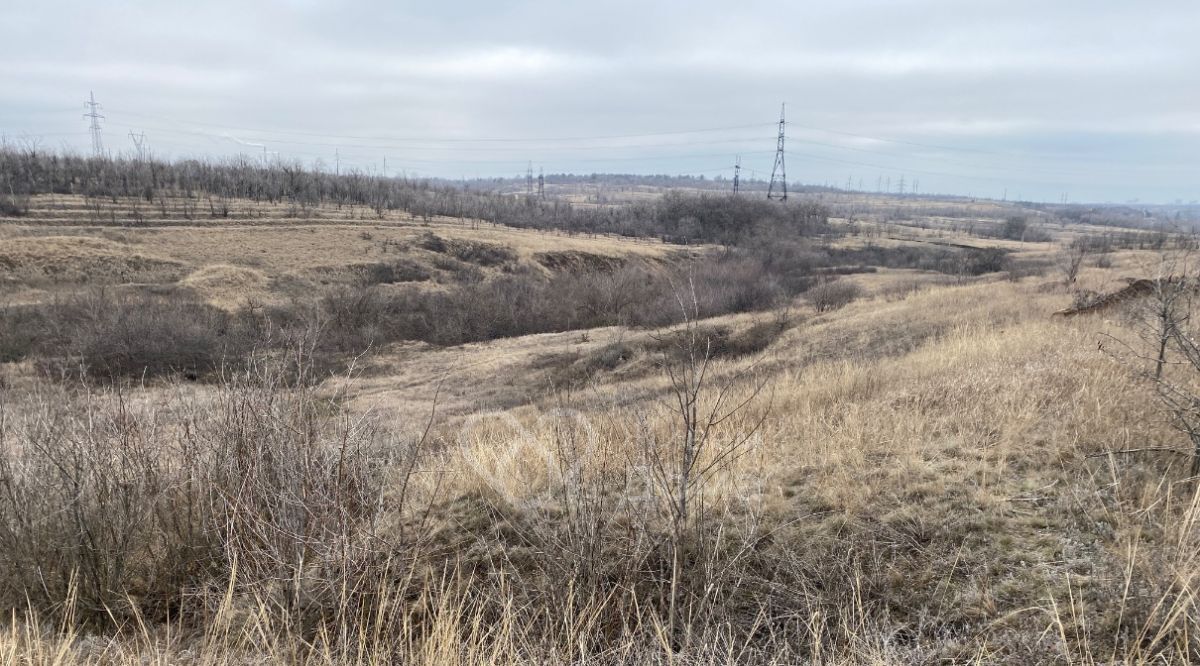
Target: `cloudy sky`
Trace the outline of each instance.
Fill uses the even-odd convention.
[[[40,141],[45,148],[91,149],[82,104],[91,90],[103,105],[103,143],[110,153],[133,151],[129,131],[142,132],[158,157],[260,155],[327,165],[389,172],[458,178],[523,173],[529,161],[548,172],[688,173],[730,177],[737,155],[750,175],[770,175],[780,103],[787,102],[789,180],[869,189],[917,182],[921,191],[1043,200],[1167,202],[1200,199],[1200,3],[1195,0],[853,0],[767,3],[754,1],[450,2],[275,0],[172,2],[14,0],[5,4],[0,56],[0,132],[10,141]]]

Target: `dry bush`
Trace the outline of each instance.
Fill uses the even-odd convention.
[[[41,310],[33,306],[19,306],[0,307],[0,363],[17,362],[25,359],[33,352],[43,332],[43,320]]]
[[[431,279],[431,275],[425,267],[409,259],[398,259],[386,262],[375,262],[358,267],[360,285],[369,286],[379,284],[391,284],[405,282],[421,282]]]
[[[846,265],[917,269],[959,276],[975,276],[1004,270],[1007,251],[999,248],[979,248],[945,247],[929,244],[908,244],[910,245],[887,246],[869,245],[864,247],[846,248],[824,248],[828,265]]]
[[[107,378],[137,378],[182,374],[194,379],[213,372],[225,362],[236,363],[249,352],[254,342],[251,332],[227,313],[182,295],[161,296],[96,289],[79,294],[68,295],[45,305],[5,308],[0,314],[0,327],[6,331],[4,357],[11,361],[33,356],[43,371],[55,376],[84,375]]]
[[[29,211],[29,197],[24,197],[0,196],[0,217],[21,217],[27,215]]]
[[[877,293],[889,302],[901,301],[921,292],[955,283],[951,277],[936,275],[926,275],[919,277],[908,277],[887,283],[879,288]]]
[[[302,305],[272,309],[267,315],[280,327],[296,326],[305,319],[321,331],[322,347],[342,352],[355,352],[397,340],[419,340],[443,346],[524,335],[611,326],[659,327],[680,321],[673,290],[682,285],[693,285],[701,317],[773,308],[793,292],[796,281],[783,281],[753,257],[732,256],[668,269],[631,262],[615,270],[558,273],[549,277],[528,273],[510,273],[485,282],[469,282],[441,291],[412,288],[382,292],[365,287],[334,289],[323,295],[315,311]]]
[[[838,280],[822,283],[807,292],[806,298],[818,312],[827,312],[842,308],[862,296],[862,288],[853,283]]]
[[[203,613],[229,584],[256,594],[298,619],[320,614],[364,592],[358,586],[399,546],[382,543],[376,532],[382,518],[400,499],[383,495],[384,481],[410,466],[413,448],[382,436],[367,420],[349,418],[277,364],[261,361],[240,372],[228,374],[211,399],[181,396],[165,407],[133,406],[117,392],[101,393],[44,385],[18,399],[0,398],[0,519],[0,603],[11,609],[29,608],[45,617],[94,625],[126,622],[138,617],[160,622],[181,613]]]
[[[160,410],[143,394],[85,394],[48,386],[48,401],[3,393],[7,450],[22,450],[61,431],[91,466],[92,439],[132,438],[132,451],[155,451],[163,484],[99,464],[118,484],[84,476],[85,506],[137,487],[140,505],[217,486],[221,503],[200,492],[200,544],[219,545],[194,574],[196,560],[157,554],[177,528],[154,517],[126,521],[121,502],[104,506],[136,535],[125,561],[131,589],[169,589],[171,579],[190,581],[175,605],[141,594],[106,593],[126,633],[90,639],[56,621],[78,607],[79,618],[95,616],[95,583],[32,597],[43,616],[21,614],[25,596],[6,592],[18,619],[0,637],[0,662],[63,654],[56,663],[221,663],[236,660],[308,664],[423,663],[727,664],[732,663],[1188,663],[1196,661],[1195,497],[1186,484],[1163,484],[1164,469],[1113,455],[1089,478],[1086,454],[1118,440],[1137,442],[1164,435],[1142,417],[1152,400],[1096,351],[1087,331],[1040,316],[1059,300],[1018,284],[999,282],[918,293],[913,304],[892,304],[819,320],[804,332],[811,344],[840,345],[839,354],[772,373],[771,401],[759,400],[705,434],[706,415],[749,399],[758,387],[751,362],[707,358],[714,342],[701,326],[663,337],[680,350],[661,359],[675,378],[577,394],[475,420],[476,427],[441,433],[420,460],[341,408],[336,397],[307,402],[308,386],[251,379],[220,389],[218,401],[188,394]],[[920,325],[946,331],[936,341],[884,358],[845,353],[866,330],[892,335],[918,312]],[[17,497],[73,507],[58,470],[20,455],[9,460],[37,476]],[[74,511],[36,510],[53,543],[36,556],[50,562],[79,541]],[[688,520],[677,520],[681,469],[703,470],[726,450],[729,463],[688,487]],[[366,452],[354,474],[338,476],[341,444]],[[5,579],[38,586],[36,568],[0,568]],[[158,617],[177,620],[141,631],[132,607]],[[182,465],[184,444],[211,454],[201,465]],[[725,445],[759,431],[763,442],[748,449]],[[234,576],[226,547],[247,563],[245,577]],[[27,546],[28,539],[7,539],[0,558]],[[712,380],[694,401],[690,388],[700,374]],[[706,453],[685,456],[687,445],[707,437]],[[3,523],[20,525],[24,512],[5,509]],[[139,455],[120,455],[123,466],[141,470]],[[85,525],[106,513],[87,511]]]
[[[253,307],[232,314],[177,291],[162,295],[97,289],[61,297],[44,305],[0,307],[0,361],[32,360],[42,374],[59,379],[139,380],[178,376],[194,381],[220,381],[220,371],[244,367],[258,353],[281,355],[298,344],[309,349],[307,380],[318,381],[347,361],[377,343],[397,339],[379,333],[387,321],[384,310],[385,301],[376,290],[341,287],[329,291],[315,303],[295,302],[286,306]]]
[[[437,255],[431,261],[431,266],[447,274],[451,282],[462,283],[475,283],[482,282],[484,278],[484,273],[479,267],[449,256]]]
[[[430,232],[426,232],[414,242],[419,247],[434,252],[446,255],[460,261],[479,266],[490,267],[511,263],[517,261],[517,255],[515,251],[505,246],[480,241],[460,239],[446,239]]]

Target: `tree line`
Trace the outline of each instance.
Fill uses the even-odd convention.
[[[146,160],[123,157],[90,157],[5,145],[0,147],[0,215],[15,216],[28,212],[31,196],[48,194],[79,195],[95,200],[141,199],[149,203],[175,198],[190,200],[215,197],[225,204],[210,207],[212,217],[228,216],[230,199],[289,205],[300,218],[317,207],[361,206],[370,208],[381,217],[395,210],[426,219],[445,217],[478,220],[504,226],[663,238],[669,242],[737,244],[766,233],[805,236],[829,233],[828,210],[818,203],[798,201],[783,205],[758,199],[719,193],[690,194],[670,193],[654,201],[618,206],[580,206],[564,201],[459,187],[446,181],[383,176],[356,171],[337,174],[282,161],[266,165],[245,157],[216,160]]]

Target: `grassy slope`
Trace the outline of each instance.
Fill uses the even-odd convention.
[[[1193,512],[1179,512],[1188,490],[1161,483],[1168,458],[1086,457],[1093,453],[1178,441],[1158,418],[1151,393],[1096,347],[1101,333],[1114,327],[1102,318],[1052,319],[1069,298],[1049,277],[931,287],[900,298],[875,297],[822,316],[798,310],[795,324],[760,357],[717,361],[714,377],[766,376],[769,388],[730,429],[764,417],[760,444],[716,477],[705,500],[719,516],[756,516],[771,532],[764,548],[791,563],[813,610],[807,626],[838,625],[847,647],[831,662],[901,663],[938,657],[987,662],[1064,661],[1095,664],[1109,659],[1142,664],[1154,650],[1168,653],[1196,616]],[[449,351],[393,350],[390,362],[349,388],[355,409],[389,410],[388,399],[405,404],[431,392],[440,367],[451,368],[448,390],[460,411],[482,403],[476,388],[504,377],[527,384],[511,391],[534,399],[490,400],[507,417],[459,431],[453,420],[442,427],[443,454],[436,465],[445,472],[415,488],[438,507],[439,539],[462,560],[485,568],[499,554],[519,551],[525,542],[494,528],[489,516],[532,529],[556,518],[538,503],[558,482],[541,461],[555,456],[554,399],[538,392],[530,373],[546,355],[599,346],[611,333],[599,332],[594,342],[569,333],[497,342]],[[207,642],[162,638],[155,630],[132,642],[87,646],[82,652],[19,625],[0,639],[0,659],[62,664],[105,653],[116,662],[177,659],[182,648],[198,650],[208,663],[223,663],[240,650],[273,652],[277,661],[314,657],[319,663],[357,660],[286,642],[257,644],[252,621],[245,635],[214,623]],[[635,422],[668,439],[673,435],[664,379],[658,374],[616,372],[571,402],[598,428],[590,466],[616,453],[636,457]],[[497,654],[456,638],[468,613],[458,613],[411,656],[428,663],[516,662],[532,637],[521,635],[521,613],[515,610],[491,630],[511,633]],[[1109,270],[1090,269],[1086,284],[1110,285],[1138,264],[1130,253]],[[753,381],[737,381],[734,398],[749,397]],[[522,437],[514,437],[512,422],[523,425]]]
[[[357,269],[376,263],[404,260],[438,274],[435,254],[414,246],[421,234],[434,233],[448,240],[462,239],[503,246],[515,251],[519,261],[536,265],[534,255],[542,252],[575,251],[603,256],[658,258],[679,249],[653,241],[601,236],[571,236],[480,224],[449,218],[421,220],[399,213],[386,213],[382,218],[367,209],[328,207],[299,212],[287,206],[235,202],[232,217],[211,218],[203,205],[193,219],[159,219],[148,214],[144,222],[130,223],[130,207],[148,208],[144,202],[104,203],[101,215],[84,205],[82,197],[35,196],[30,216],[0,221],[0,303],[28,303],[51,298],[55,292],[99,284],[177,286],[193,291],[216,306],[232,309],[251,301],[262,303],[309,295],[322,285],[353,282]]]

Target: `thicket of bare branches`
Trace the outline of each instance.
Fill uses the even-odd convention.
[[[809,201],[779,206],[763,200],[723,195],[684,196],[676,193],[662,200],[613,208],[577,207],[565,202],[463,189],[443,182],[378,176],[355,171],[337,175],[296,163],[278,162],[266,165],[244,157],[214,162],[187,160],[175,162],[121,158],[88,158],[8,145],[0,147],[0,192],[9,194],[7,207],[18,213],[26,196],[42,194],[83,195],[96,204],[96,219],[104,219],[104,202],[141,201],[164,219],[229,218],[233,199],[291,205],[295,216],[305,217],[317,206],[363,206],[381,215],[393,210],[429,219],[438,216],[477,220],[509,226],[665,238],[674,242],[740,242],[762,233],[807,236],[830,232],[827,208]],[[123,225],[139,221],[122,219]]]
[[[1190,458],[1190,478],[1200,476],[1200,344],[1194,316],[1200,303],[1200,264],[1194,250],[1180,249],[1161,252],[1151,268],[1151,277],[1141,283],[1148,286],[1126,304],[1126,323],[1133,334],[1131,340],[1111,337],[1110,351],[1152,385],[1170,423],[1187,438],[1188,450],[1178,452]],[[1157,447],[1148,447],[1145,451],[1163,450]]]

